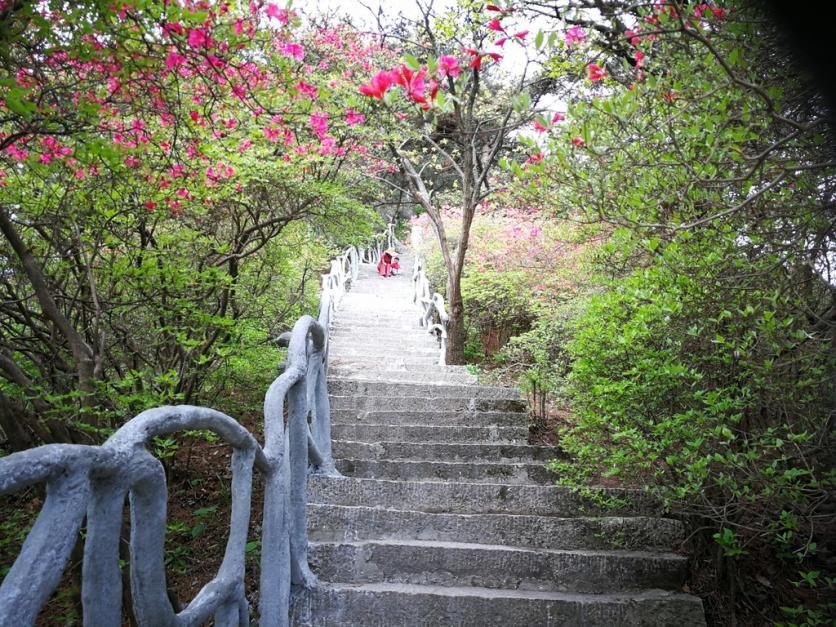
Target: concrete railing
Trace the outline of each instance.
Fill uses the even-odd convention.
[[[443,296],[437,292],[432,292],[425,268],[425,260],[419,256],[416,256],[413,271],[413,302],[421,308],[420,326],[426,327],[428,332],[436,336],[440,346],[439,365],[446,365],[447,324],[449,320],[449,316],[446,311]]]
[[[330,410],[327,387],[327,340],[331,316],[350,280],[357,278],[359,255],[353,246],[332,263],[331,272],[323,277],[323,291],[318,320],[304,315],[280,341],[289,347],[283,371],[270,386],[264,400],[264,446],[260,446],[255,437],[230,416],[206,407],[168,406],[146,410],[126,423],[101,446],[50,444],[0,458],[0,494],[9,494],[36,484],[46,484],[46,498],[36,521],[0,588],[0,626],[33,625],[42,607],[58,586],[86,517],[82,573],[83,622],[87,627],[119,626],[122,618],[122,580],[118,554],[126,496],[130,506],[130,585],[134,617],[141,627],[200,625],[213,618],[216,626],[249,626],[249,609],[245,594],[245,548],[250,517],[254,469],[263,475],[265,488],[261,544],[260,625],[287,626],[291,584],[312,588],[317,582],[307,563],[306,485],[308,472],[336,474],[331,451]],[[182,611],[176,613],[167,595],[164,556],[167,496],[163,464],[148,451],[153,438],[192,429],[210,430],[233,448],[230,531],[220,571]]]
[[[400,244],[394,233],[395,229],[395,222],[390,222],[387,226],[386,230],[377,235],[374,239],[373,243],[367,248],[361,248],[359,252],[360,261],[374,265],[378,264],[381,258],[383,251],[389,248],[394,248]]]

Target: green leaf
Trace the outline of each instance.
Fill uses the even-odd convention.
[[[405,54],[403,58],[406,65],[411,69],[416,71],[421,68],[421,64],[418,59],[414,56],[409,54]]]
[[[37,107],[34,103],[24,100],[23,96],[26,92],[22,89],[16,87],[10,89],[5,98],[6,104],[10,111],[27,118],[31,117],[37,109]]]

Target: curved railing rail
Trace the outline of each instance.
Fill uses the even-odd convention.
[[[384,250],[388,248],[394,248],[401,244],[395,235],[395,223],[393,221],[388,223],[386,230],[377,235],[374,239],[373,243],[367,248],[360,249],[360,259],[363,263],[378,264]]]
[[[420,321],[421,326],[426,327],[428,332],[436,336],[440,346],[439,365],[446,365],[447,327],[449,316],[446,311],[443,296],[437,292],[432,292],[425,268],[425,260],[416,254],[412,277],[413,283],[413,302],[420,307],[422,311]]]
[[[8,494],[35,484],[46,484],[46,500],[13,565],[0,586],[0,625],[17,627],[34,624],[38,614],[59,583],[85,516],[87,521],[82,570],[83,623],[89,627],[121,625],[122,580],[118,554],[125,497],[130,501],[130,576],[133,611],[137,623],[143,627],[201,625],[212,617],[216,626],[249,626],[249,609],[245,594],[245,548],[250,517],[253,471],[257,470],[265,477],[259,613],[261,626],[287,626],[291,584],[309,588],[317,582],[307,563],[306,487],[308,471],[336,475],[331,449],[330,412],[326,379],[330,317],[350,282],[357,278],[359,254],[353,246],[331,263],[331,272],[323,277],[323,289],[318,320],[304,315],[280,341],[289,347],[285,367],[266,392],[264,447],[234,419],[213,409],[193,406],[167,406],[146,410],[125,424],[101,446],[50,444],[0,458],[0,494]],[[232,447],[232,500],[230,529],[224,557],[218,573],[182,611],[176,613],[167,595],[164,560],[167,496],[164,466],[148,451],[152,438],[191,429],[211,430]],[[285,402],[288,418],[285,429]]]

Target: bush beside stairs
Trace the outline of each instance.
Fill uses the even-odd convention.
[[[464,366],[437,366],[438,346],[418,323],[419,313],[411,301],[411,258],[403,255],[403,275],[386,278],[378,276],[373,265],[363,264],[358,280],[342,301],[332,329],[329,380],[334,454],[341,477],[312,476],[308,486],[309,558],[320,585],[295,597],[292,620],[295,625],[673,625],[680,627],[706,624],[700,599],[680,591],[686,573],[686,558],[671,551],[682,541],[683,529],[677,521],[660,517],[654,505],[639,493],[623,512],[602,511],[565,488],[555,486],[543,463],[554,453],[549,448],[527,445],[527,410],[516,389],[480,386]]]

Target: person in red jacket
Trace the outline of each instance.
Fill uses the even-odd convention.
[[[385,278],[390,276],[394,270],[396,271],[400,269],[399,260],[397,255],[393,249],[386,249],[383,253],[377,267],[378,273]]]
[[[392,262],[395,257],[395,251],[388,247],[380,256],[380,260],[377,264],[377,273],[384,278],[392,274]]]

